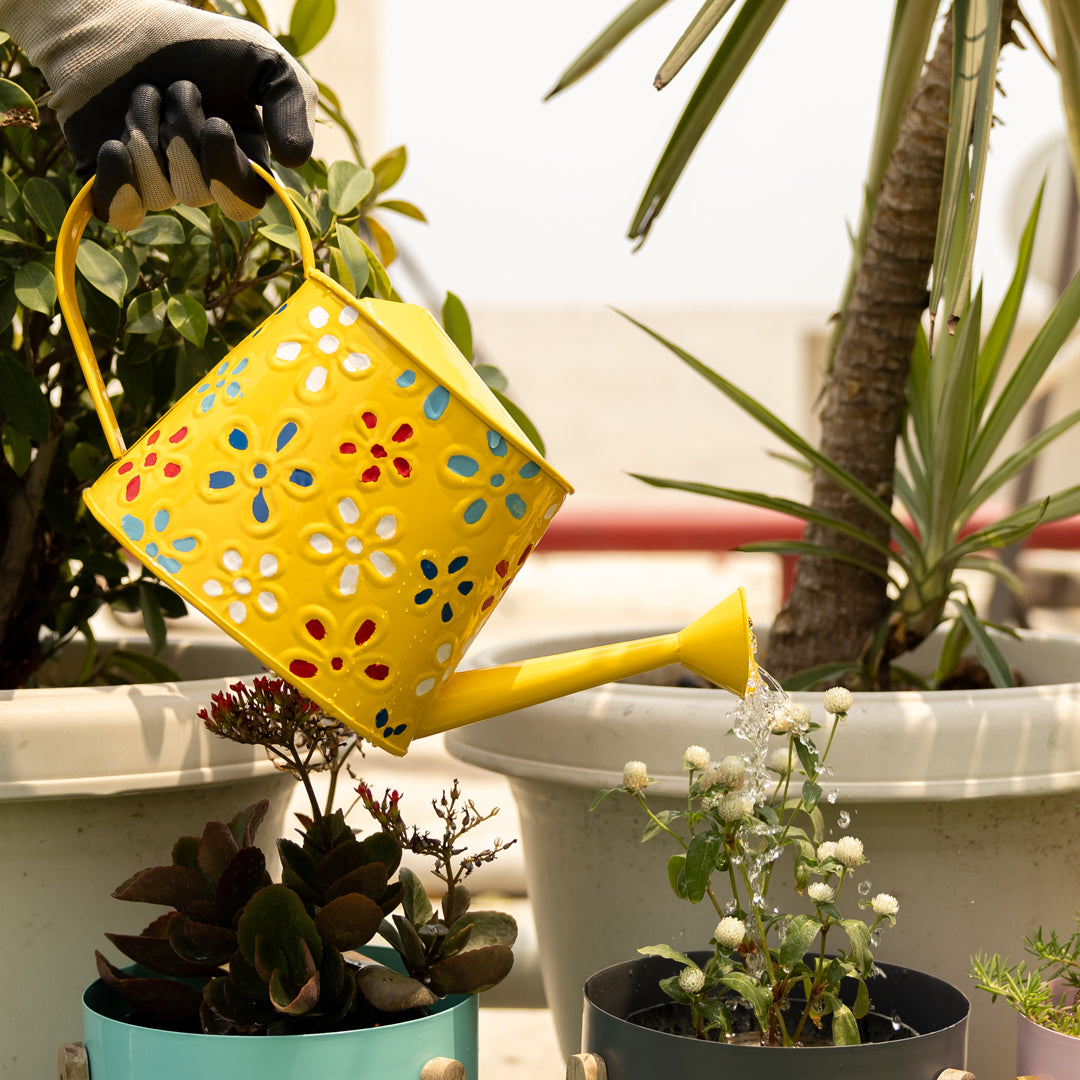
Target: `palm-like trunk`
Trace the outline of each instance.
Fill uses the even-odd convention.
[[[933,258],[948,129],[953,30],[950,13],[908,109],[876,201],[865,252],[843,320],[822,411],[822,452],[856,476],[888,505],[892,502],[896,444],[904,417],[906,380],[919,323],[928,300],[927,285]],[[779,679],[809,666],[859,657],[889,606],[883,579],[843,561],[804,555],[799,561],[796,582],[770,633],[765,665]],[[820,472],[813,483],[813,507],[849,522],[887,542],[888,526]],[[885,567],[885,560],[862,544],[811,522],[804,538]]]

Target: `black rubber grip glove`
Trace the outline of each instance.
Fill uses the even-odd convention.
[[[93,194],[98,217],[125,230],[138,224],[146,210],[162,210],[178,201],[198,206],[217,201],[227,215],[239,221],[254,216],[265,202],[269,189],[250,169],[249,157],[268,167],[270,154],[285,166],[298,167],[312,151],[317,90],[312,79],[269,33],[249,22],[188,7],[170,0],[0,0],[0,25],[16,39],[50,84],[51,99],[82,176],[98,173]]]

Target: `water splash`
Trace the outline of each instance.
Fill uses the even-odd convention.
[[[864,880],[858,884],[858,892],[861,897],[867,897],[870,893],[872,886],[870,880]]]
[[[842,829],[848,829],[851,823],[851,816],[849,812],[843,809],[838,815],[837,822],[838,827]]]

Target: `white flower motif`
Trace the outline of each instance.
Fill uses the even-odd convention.
[[[623,787],[630,792],[638,792],[644,789],[649,781],[646,763],[636,760],[632,760],[625,763],[623,771]]]
[[[823,861],[828,858],[836,858],[837,854],[837,842],[833,841],[825,841],[818,846],[816,853],[819,862]]]
[[[683,760],[684,769],[698,771],[704,770],[708,766],[710,759],[710,754],[705,748],[699,745],[691,745],[684,751]]]
[[[360,557],[365,550],[364,541],[356,526],[360,518],[360,508],[352,497],[343,497],[333,506],[339,520],[341,545],[343,549],[339,554],[345,561],[338,580],[337,588],[342,596],[351,596],[355,594],[359,584],[361,564]],[[388,579],[394,575],[397,568],[391,557],[384,550],[374,549],[367,556],[367,561],[381,578]],[[308,540],[309,547],[320,556],[334,555],[337,544],[334,538],[321,531],[311,534]],[[393,539],[397,531],[397,518],[393,515],[385,515],[375,524],[374,533],[378,541],[388,541]]]
[[[690,994],[695,994],[700,992],[704,988],[705,982],[705,977],[703,972],[697,967],[684,967],[678,977],[679,984],[681,989]]]
[[[853,703],[853,695],[847,688],[838,686],[830,688],[823,693],[823,707],[825,712],[834,715],[848,713]]]
[[[833,900],[835,894],[833,888],[823,882],[814,882],[809,885],[807,889],[807,896],[816,904],[820,904],[827,903]]]
[[[278,557],[268,552],[259,557],[257,565],[257,574],[262,586],[257,592],[250,573],[244,569],[244,558],[238,550],[230,548],[222,555],[221,564],[225,574],[225,582],[213,578],[207,579],[202,586],[203,593],[212,599],[224,597],[227,591],[233,592],[233,599],[228,603],[227,612],[234,623],[241,624],[247,619],[249,600],[254,592],[254,602],[261,611],[271,615],[277,612],[279,604],[278,597],[268,583],[279,573]]]
[[[855,836],[843,836],[836,843],[835,858],[846,867],[853,868],[866,861],[863,852],[863,842]]]
[[[870,902],[871,910],[879,917],[894,917],[897,915],[899,908],[898,900],[890,894],[884,893],[879,893],[872,898]]]
[[[791,768],[791,757],[788,747],[778,747],[771,752],[768,763],[768,768],[778,773],[782,776],[787,775]]]
[[[726,916],[720,920],[714,932],[713,939],[720,947],[733,950],[741,944],[745,935],[745,925],[742,919],[732,916]]]

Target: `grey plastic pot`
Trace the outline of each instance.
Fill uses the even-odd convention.
[[[948,1069],[963,1069],[966,1053],[966,1032],[970,1003],[954,986],[927,974],[899,966],[882,964],[885,978],[870,982],[872,1009],[891,1017],[895,1015],[920,1033],[916,1036],[889,1042],[836,1047],[792,1048],[728,1045],[659,1032],[631,1022],[628,1017],[635,1012],[667,1000],[657,983],[678,971],[678,964],[665,958],[649,956],[617,964],[592,975],[585,983],[581,1051],[599,1055],[605,1063],[608,1080],[652,1080],[665,1076],[721,1076],[729,1080],[829,1080],[839,1077],[871,1077],[875,1080],[935,1080]],[[694,957],[703,964],[710,954],[700,953]]]
[[[160,1030],[126,1022],[129,1006],[98,979],[83,994],[84,1039],[92,1080],[249,1080],[296,1080],[301,1077],[322,1080],[354,1080],[366,1076],[382,1080],[417,1080],[431,1059],[452,1059],[464,1065],[468,1080],[477,1080],[478,1006],[477,995],[461,995],[440,1000],[424,1018],[353,1031],[268,1037],[208,1035]],[[402,971],[395,952],[387,948],[365,947],[364,955]]]

